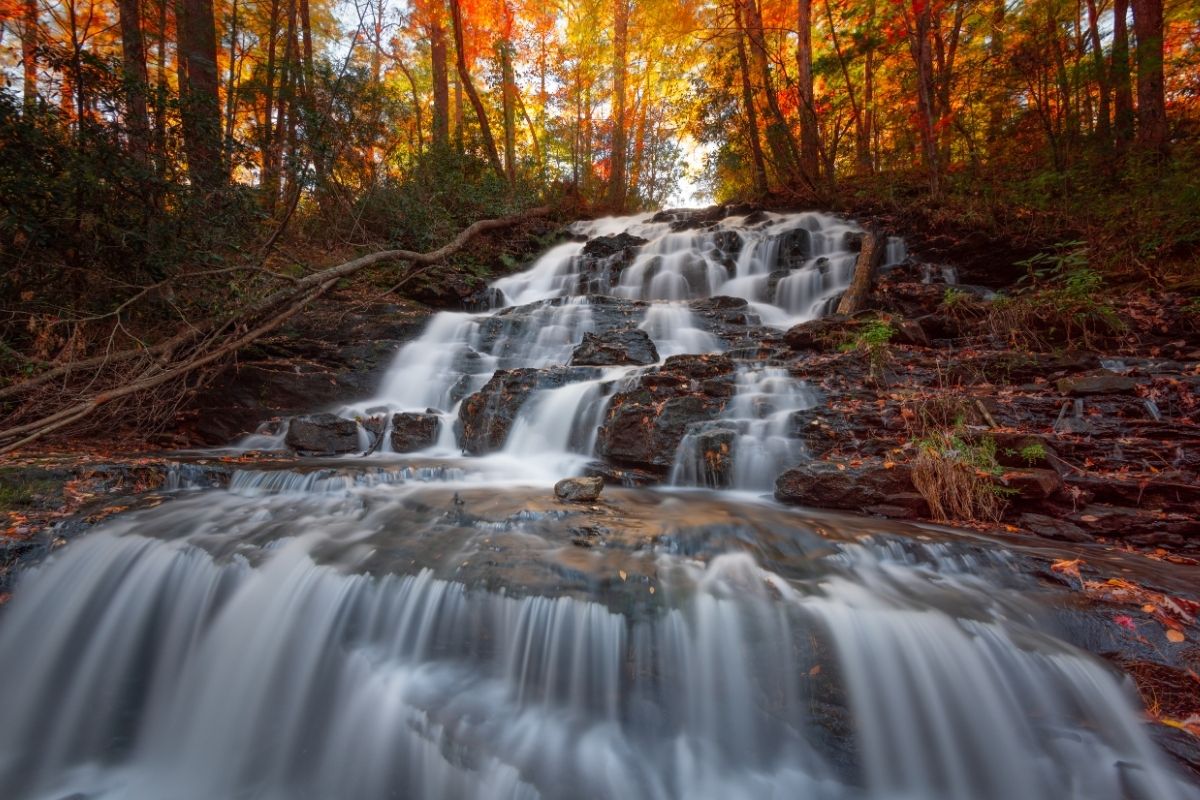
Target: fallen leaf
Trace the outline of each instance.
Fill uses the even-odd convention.
[[[627,573],[623,570],[621,570],[617,573],[622,581],[626,581],[627,577]]]
[[[1166,637],[1170,642],[1177,643],[1182,643],[1185,639],[1184,634],[1180,631],[1169,627],[1166,632]]]

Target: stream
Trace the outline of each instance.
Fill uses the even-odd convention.
[[[154,502],[113,518],[23,573],[0,621],[0,795],[15,800],[653,799],[974,800],[1199,800],[1200,792],[1152,741],[1130,680],[1071,641],[1077,601],[1065,587],[1043,579],[1036,554],[984,536],[924,525],[783,507],[769,498],[776,475],[808,457],[793,430],[794,415],[821,402],[820,392],[754,352],[760,336],[826,314],[853,274],[857,225],[826,214],[757,214],[697,226],[670,214],[583,222],[523,272],[494,282],[488,311],[440,313],[396,357],[375,394],[331,410],[351,427],[352,454],[243,465],[224,488],[201,488],[186,468]],[[628,463],[613,398],[645,391],[680,357],[718,352],[734,364],[692,407],[704,410],[676,425],[672,449],[640,467],[660,478],[655,486],[608,486],[594,503],[560,503],[551,488],[557,480]],[[586,336],[651,355],[625,363],[579,363]],[[288,431],[269,426],[235,445],[240,450],[284,449]],[[424,446],[402,452],[407,419],[433,422]],[[521,393],[491,392],[507,369]],[[717,470],[708,454],[719,441],[730,462]],[[887,262],[904,260],[903,241],[889,242]]]

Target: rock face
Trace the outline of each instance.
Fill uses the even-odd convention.
[[[593,502],[599,497],[603,489],[604,481],[601,477],[580,477],[561,480],[555,484],[554,490],[558,499],[568,502]]]
[[[289,425],[285,440],[288,447],[299,452],[307,454],[332,454],[352,452],[359,448],[358,427],[354,421],[342,418],[330,413],[317,414],[293,418]]]
[[[545,369],[529,368],[498,370],[480,391],[466,398],[460,407],[459,418],[459,443],[466,452],[476,456],[501,449],[523,404],[535,390],[561,387],[568,383],[595,377],[598,372],[588,368],[554,367]]]
[[[853,320],[843,317],[832,316],[821,318],[798,324],[789,329],[784,336],[785,344],[794,350],[813,350],[823,352],[836,351],[842,343],[851,336],[858,323]]]
[[[437,415],[429,413],[398,413],[393,416],[393,426],[391,437],[393,452],[406,453],[425,449],[435,444],[437,440],[441,421]]]
[[[649,365],[659,361],[659,355],[652,340],[645,331],[635,328],[625,328],[598,333],[585,333],[583,341],[574,349],[570,363],[575,366]]]
[[[638,247],[645,244],[648,240],[625,232],[614,235],[597,237],[588,241],[582,251],[583,255],[598,258],[609,258],[629,249]]]
[[[729,396],[735,366],[728,357],[721,355],[685,355],[670,357],[661,368],[643,374],[635,387],[618,393],[612,399],[598,433],[597,454],[619,465],[665,472],[672,465],[679,443],[691,425],[714,419],[723,409]]]
[[[1057,387],[1061,393],[1074,396],[1113,394],[1124,394],[1133,392],[1137,385],[1137,381],[1129,377],[1109,373],[1060,379],[1057,383]]]
[[[783,502],[820,508],[846,510],[892,517],[909,517],[915,515],[928,516],[928,506],[912,483],[911,471],[907,465],[901,463],[886,468],[883,462],[868,462],[858,466],[824,461],[813,461],[783,472],[776,481],[775,497]]]

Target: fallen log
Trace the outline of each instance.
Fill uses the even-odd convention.
[[[0,454],[8,453],[61,429],[81,422],[101,408],[138,396],[180,380],[237,352],[278,328],[343,279],[369,267],[386,262],[407,262],[412,266],[427,267],[438,264],[484,232],[506,228],[528,219],[548,215],[553,209],[545,205],[519,214],[475,222],[463,230],[450,243],[426,253],[397,249],[379,251],[309,274],[223,317],[192,324],[163,342],[150,346],[134,348],[63,365],[1,389],[0,398],[45,395],[44,385],[57,379],[69,380],[74,376],[84,377],[85,389],[73,397],[66,391],[58,393],[70,399],[54,410],[42,413],[31,421],[0,430]],[[115,374],[114,367],[136,361],[140,357],[151,361],[142,371],[131,376]],[[411,269],[399,286],[422,273],[424,269]]]
[[[864,233],[851,284],[842,297],[836,311],[837,315],[853,315],[862,310],[870,294],[875,275],[886,251],[886,237],[872,229],[868,229]]]

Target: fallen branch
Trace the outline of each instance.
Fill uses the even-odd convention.
[[[452,241],[428,254],[399,249],[379,251],[310,274],[220,319],[207,320],[189,327],[164,342],[148,347],[134,348],[58,367],[0,390],[0,398],[26,395],[51,381],[95,368],[88,382],[92,385],[104,370],[147,356],[154,359],[144,372],[131,378],[114,375],[109,386],[26,423],[0,430],[0,454],[7,453],[87,418],[100,408],[145,393],[181,379],[245,347],[273,331],[343,279],[378,263],[400,261],[426,266],[435,265],[455,253],[481,233],[508,227],[524,220],[549,214],[552,208],[544,206],[514,215],[476,222],[459,233]],[[415,269],[406,276],[407,281],[424,271]]]
[[[861,249],[857,258],[851,285],[843,295],[835,313],[839,315],[853,315],[862,310],[869,296],[876,272],[883,259],[886,248],[886,237],[869,228],[863,235]]]

